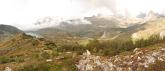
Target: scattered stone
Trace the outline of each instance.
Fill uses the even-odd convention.
[[[4,71],[11,71],[13,70],[9,67],[6,67]]]
[[[93,70],[93,66],[89,64],[88,65],[87,63],[86,68],[85,70],[89,71],[87,70]]]
[[[52,62],[54,60],[50,59],[47,59],[46,62]]]
[[[71,52],[65,52],[68,54],[73,53]]]
[[[142,60],[141,59],[138,55],[138,60]]]
[[[57,56],[59,57],[55,58],[57,60],[66,58],[63,56]]]
[[[135,53],[139,51],[141,49],[137,48],[136,48],[132,51]]]
[[[164,50],[165,48],[161,48],[157,50],[150,51],[144,52],[146,51],[141,51],[141,49],[140,48],[136,48],[133,52],[135,52],[134,54],[130,55],[123,56],[119,55],[114,56],[109,58],[100,57],[100,56],[91,55],[91,53],[87,50],[82,56],[82,58],[77,65],[76,65],[79,70],[80,71],[145,71],[147,67],[148,68],[150,64],[152,64],[157,60],[159,60],[164,61],[165,59],[165,50]]]
[[[45,50],[43,51],[49,54],[52,54],[54,52],[51,50]]]
[[[88,50],[87,49],[85,53],[83,53],[84,56],[88,56],[91,55],[90,51]]]

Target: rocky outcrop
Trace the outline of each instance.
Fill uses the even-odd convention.
[[[6,67],[4,71],[11,71],[13,70],[9,67]]]
[[[92,55],[89,54],[89,52],[85,53],[82,55],[82,59],[79,62],[77,66],[77,67],[79,70],[80,71],[146,71],[146,70],[149,66],[149,65],[154,63],[157,60],[164,61],[165,59],[165,48],[161,48],[158,50],[151,51],[139,49],[137,47],[133,52],[133,54],[127,55],[119,55],[111,57],[108,57],[108,58]]]

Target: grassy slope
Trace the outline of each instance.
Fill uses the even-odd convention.
[[[73,52],[73,53],[58,52],[55,50],[48,49],[48,46],[50,45],[44,45],[48,43],[47,42],[46,40],[42,40],[30,37],[31,36],[21,35],[23,34],[19,35],[18,35],[10,40],[5,42],[6,43],[2,43],[0,49],[1,53],[0,60],[0,71],[4,70],[5,67],[9,67],[17,71],[17,70],[21,70],[25,71],[29,69],[33,69],[36,70],[41,68],[41,71],[47,69],[49,69],[49,71],[55,71],[53,70],[62,71],[66,71],[70,70],[71,71],[76,70],[74,63],[75,62],[77,58],[76,53]],[[47,58],[48,60],[49,58],[53,60],[52,62],[46,62]],[[57,59],[59,56],[63,57],[61,59]]]
[[[78,52],[82,51],[82,50],[71,48],[73,46],[65,46],[59,47],[61,46],[56,46],[54,42],[43,39],[39,39],[28,36],[23,34],[19,34],[11,39],[0,44],[0,71],[3,70],[4,70],[5,67],[9,67],[13,69],[13,70],[30,71],[34,70],[37,71],[43,71],[41,70],[48,71],[55,71],[53,70],[60,71],[76,71],[77,69],[75,65],[81,57],[80,57],[82,54]],[[163,43],[159,43],[148,46],[142,49],[150,51],[155,50],[159,47],[164,47],[165,45],[164,41]],[[86,44],[90,42],[87,40],[78,40],[79,44],[85,45]],[[123,52],[118,55],[127,55],[132,53],[132,51],[127,51],[129,52]],[[46,62],[47,59],[51,59],[54,61],[50,62]],[[57,48],[61,48],[62,50],[63,51],[58,51]],[[64,44],[66,43],[62,42],[64,46]],[[69,50],[64,50],[64,49],[68,49]],[[75,51],[70,51],[70,50],[74,50]],[[73,40],[72,40],[70,41],[75,41]],[[31,70],[28,69],[33,69]]]

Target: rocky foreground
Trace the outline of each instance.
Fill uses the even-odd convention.
[[[134,49],[133,53],[129,55],[119,55],[111,57],[106,57],[108,58],[93,55],[88,51],[82,55],[82,59],[79,62],[77,66],[77,67],[79,70],[80,71],[147,71],[147,67],[148,68],[151,63],[152,65],[155,61],[159,60],[160,61],[164,61],[165,59],[165,48],[161,48],[161,46],[159,49],[150,51],[146,50],[143,50],[138,48]]]

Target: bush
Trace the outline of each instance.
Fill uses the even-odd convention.
[[[165,69],[165,61],[161,61],[157,60],[157,61],[154,62],[156,63],[149,65],[149,68],[148,66],[147,71],[164,71]]]
[[[32,45],[35,46],[39,45],[39,41],[38,40],[34,40],[33,38],[32,43]]]
[[[0,63],[4,64],[4,63],[17,62],[24,62],[24,58],[15,56],[13,57],[14,56],[9,57],[1,56],[0,59]]]
[[[103,54],[103,55],[108,56],[113,56],[118,54],[119,52],[116,50],[112,49],[108,49],[104,51]]]
[[[57,47],[56,44],[50,41],[47,41],[46,44],[45,44],[47,49],[52,49]]]
[[[17,71],[50,71],[51,65],[47,63],[41,63],[43,64],[38,64],[25,66],[22,68]]]
[[[95,39],[94,40],[90,40],[90,41],[87,45],[87,49],[90,51],[95,53],[100,51],[104,48],[101,47],[104,47],[100,45],[102,44],[98,41],[100,40]]]
[[[41,57],[45,59],[48,59],[52,56],[46,52],[42,52],[41,55]]]
[[[54,49],[52,53],[52,56],[58,56],[59,54],[59,52],[58,51]]]
[[[87,45],[87,49],[91,51],[93,53],[101,55],[107,55],[105,56],[109,55],[111,56],[116,55],[123,52],[130,51],[136,48],[140,48],[145,47],[151,45],[158,44],[156,43],[164,42],[165,40],[165,39],[160,39],[159,35],[155,35],[151,36],[147,39],[146,40],[142,39],[137,41],[136,40],[134,44],[131,38],[119,38],[107,41],[104,41],[100,42],[99,40],[95,39],[90,41]]]
[[[1,64],[13,62],[14,60],[8,57],[1,56],[0,58],[0,62]]]
[[[63,45],[57,48],[57,51],[62,52],[69,52],[69,51],[82,52],[83,53],[86,49],[84,46],[72,44],[67,44],[69,45],[65,44],[67,45]]]
[[[64,60],[64,62],[60,63],[43,63],[28,65],[23,67],[17,70],[20,71],[77,71],[77,69],[75,65],[74,64],[73,59],[70,60],[69,58],[68,60]]]

